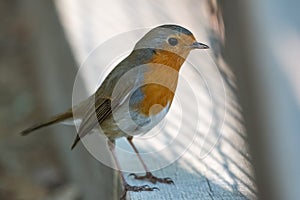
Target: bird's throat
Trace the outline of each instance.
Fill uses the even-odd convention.
[[[185,60],[185,59],[179,56],[174,53],[167,51],[158,51],[153,58],[150,63],[147,64],[149,69],[144,75],[144,86],[142,87],[142,91],[144,95],[143,101],[140,103],[141,113],[147,116],[157,114],[172,103],[177,85],[179,73],[181,67]]]

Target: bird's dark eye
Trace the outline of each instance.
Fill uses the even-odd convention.
[[[173,46],[176,46],[178,44],[178,40],[175,38],[169,38],[168,41],[169,44]]]

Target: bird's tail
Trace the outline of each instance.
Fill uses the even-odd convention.
[[[26,129],[21,132],[22,135],[26,135],[38,129],[51,125],[55,123],[64,121],[65,120],[69,119],[73,117],[72,109],[70,109],[65,112],[61,114],[55,116],[47,120],[36,124]]]

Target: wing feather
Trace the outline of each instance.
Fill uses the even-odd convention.
[[[97,98],[94,104],[89,105],[89,106],[82,119],[82,122],[79,128],[79,130],[77,135],[71,147],[72,150],[77,144],[80,140],[80,138],[85,136],[86,135],[93,129],[98,125],[99,125],[112,114],[111,104],[111,100],[108,98]]]

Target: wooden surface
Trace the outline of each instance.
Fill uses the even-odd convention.
[[[237,101],[234,78],[228,69],[225,62],[220,58],[218,54],[211,51],[197,51],[190,54],[189,61],[195,67],[194,69],[187,64],[182,68],[177,94],[180,102],[174,105],[173,104],[162,131],[166,141],[177,131],[175,124],[181,118],[181,134],[186,134],[187,139],[183,138],[172,146],[167,152],[160,152],[157,156],[161,163],[168,163],[171,155],[177,156],[170,165],[154,172],[155,176],[170,177],[174,180],[175,185],[169,185],[157,184],[161,191],[134,193],[129,193],[129,199],[208,199],[256,199],[256,193],[255,178],[252,170],[251,157],[248,152],[247,137],[245,131],[241,114],[241,109]],[[66,0],[62,1],[56,0],[56,4],[64,30],[72,47],[73,53],[79,66],[87,59],[92,50],[115,35],[136,29],[154,27],[161,24],[172,23],[183,25],[192,31],[198,40],[213,46],[210,32],[214,24],[205,1],[190,0],[186,1],[173,0],[151,1],[139,1],[135,0],[121,1],[100,1]],[[95,68],[85,72],[85,83],[90,93],[97,87],[92,84],[98,81],[99,75],[105,68],[100,61],[95,60]],[[165,143],[147,143],[137,140],[137,147],[143,151],[152,150]],[[122,166],[138,165],[137,161],[132,158],[121,158]],[[185,96],[188,85],[193,89],[196,100],[192,103],[189,96]],[[146,182],[132,180],[128,178],[129,183],[139,185],[146,184]],[[146,162],[155,166],[155,162],[149,158]],[[132,44],[140,38],[136,37],[131,40]],[[188,123],[196,119],[197,125]],[[125,145],[122,139],[117,145]],[[181,116],[177,112],[185,114]],[[184,81],[188,82],[185,86]]]

